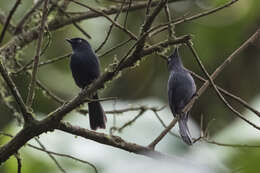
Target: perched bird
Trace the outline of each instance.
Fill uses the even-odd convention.
[[[71,44],[73,52],[73,53],[71,57],[70,66],[72,73],[72,75],[78,87],[82,89],[92,83],[95,79],[99,77],[100,73],[100,67],[99,61],[97,57],[93,51],[89,43],[85,40],[81,38],[74,38],[70,39],[65,39]],[[89,116],[90,124],[91,129],[95,130],[99,128],[105,128],[106,126],[106,117],[102,107],[100,103],[96,101],[88,103]],[[98,93],[94,94],[93,99],[98,99]]]
[[[169,78],[168,81],[168,99],[170,108],[174,116],[179,115],[179,119],[178,121],[179,127],[179,131],[180,135],[184,142],[191,146],[192,142],[192,141],[190,133],[187,124],[188,120],[189,112],[185,113],[182,113],[182,110],[194,95],[196,92],[196,86],[194,80],[190,74],[184,67],[182,63],[182,61],[178,51],[178,48],[176,48],[173,53],[168,59]]]

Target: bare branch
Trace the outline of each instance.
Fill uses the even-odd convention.
[[[16,86],[6,70],[4,64],[3,66],[1,59],[0,61],[0,72],[1,74],[8,86],[11,91],[11,92],[17,103],[22,114],[25,121],[28,121],[33,120],[33,116],[31,115],[27,109],[27,108],[17,88],[16,87]]]
[[[158,120],[162,125],[164,128],[167,128],[167,126],[160,117],[158,113],[158,111],[153,111],[155,115]],[[181,138],[179,136],[171,131],[168,132],[168,133],[173,136],[179,138]]]
[[[111,80],[118,75],[118,73],[132,66],[143,57],[153,53],[160,52],[163,48],[180,43],[187,43],[191,36],[185,36],[172,40],[168,40],[152,46],[146,44],[146,39],[151,31],[157,31],[165,27],[168,28],[173,21],[168,22],[166,26],[162,25],[155,30],[151,30],[152,24],[162,8],[166,8],[167,0],[163,0],[159,1],[137,2],[134,1],[126,6],[122,6],[122,12],[135,10],[139,8],[145,8],[150,3],[149,8],[156,6],[152,12],[147,15],[139,38],[138,38],[123,26],[117,23],[107,15],[118,13],[121,9],[116,5],[116,9],[111,6],[103,10],[99,9],[97,10],[85,5],[84,6],[91,10],[85,13],[75,14],[70,14],[72,19],[63,18],[63,16],[54,17],[48,25],[50,30],[55,30],[69,24],[80,21],[84,19],[102,16],[109,20],[114,25],[120,28],[125,33],[130,36],[129,40],[137,40],[134,46],[133,46],[120,64],[113,64],[115,68],[110,69],[102,75],[87,88],[80,92],[79,95],[61,106],[53,112],[49,113],[48,117],[40,121],[34,120],[26,126],[12,139],[0,148],[0,164],[7,160],[10,156],[14,154],[31,139],[45,132],[52,131],[58,129],[68,133],[81,136],[87,139],[91,139],[100,143],[108,145],[128,151],[151,157],[165,157],[164,155],[152,149],[163,137],[167,133],[164,129],[164,132],[150,144],[151,148],[138,145],[133,143],[129,143],[116,136],[109,136],[105,134],[93,132],[82,128],[59,122],[66,116],[66,114],[73,110],[86,101],[85,97],[88,97],[99,89],[103,87],[105,83]],[[33,40],[38,38],[38,44],[41,36],[42,38],[43,31],[39,31],[42,25],[36,27],[18,35],[0,49],[0,54],[4,56],[7,60],[12,60],[8,58],[13,58],[17,50],[31,42]],[[183,111],[187,111],[198,97],[202,94],[211,83],[216,88],[218,87],[211,82],[225,66],[226,61],[231,61],[236,53],[234,52],[213,74],[208,80],[206,80],[202,88],[198,91],[198,95],[187,105]],[[212,13],[203,14],[201,12],[197,17],[193,16],[187,19],[192,20]],[[34,61],[36,65],[35,76],[36,74],[39,63]],[[243,45],[238,49],[243,49],[249,45],[247,42],[247,46]],[[22,67],[23,70],[28,69],[30,65]],[[6,72],[0,68],[2,75]],[[177,1],[169,0],[169,3]],[[181,23],[180,20],[175,23]],[[173,124],[176,119],[170,124]],[[55,60],[50,63],[56,62]],[[237,1],[233,0],[233,3]],[[182,19],[184,23],[186,21]],[[123,45],[128,42],[119,45]],[[168,126],[168,129],[172,128]],[[55,100],[55,95],[53,97]]]
[[[89,35],[91,34],[89,34],[79,25],[75,22],[71,23],[73,24],[75,28],[79,30],[86,38],[90,39],[93,38]],[[66,17],[70,19],[71,18],[69,14],[65,12],[61,9],[60,8],[61,13],[65,15]]]
[[[108,31],[106,36],[104,40],[100,45],[95,51],[96,53],[100,50],[101,50],[103,46],[104,46],[108,39],[112,31],[114,24],[113,22],[110,26],[109,31]],[[127,0],[124,0],[124,4],[123,2],[120,8],[120,11],[118,12],[114,18],[115,23],[116,22],[118,18],[122,11],[122,9],[126,1]],[[124,27],[125,29],[125,26]]]
[[[89,9],[90,10],[94,12],[99,14],[100,15],[104,17],[117,27],[124,32],[130,36],[128,37],[130,37],[135,40],[137,40],[137,38],[133,33],[122,26],[115,21],[113,20],[107,15],[103,12],[95,9],[89,6],[82,3],[78,2],[74,0],[69,0],[79,5]]]
[[[133,124],[138,118],[142,116],[145,111],[146,110],[140,110],[139,112],[134,118],[127,122],[125,124],[118,128],[115,129],[120,133],[124,130],[123,129]]]
[[[64,169],[52,154],[53,153],[48,152],[46,149],[46,148],[38,138],[36,137],[35,139],[38,144],[39,144],[41,148],[39,148],[37,147],[38,150],[45,151],[51,159],[60,170],[61,172],[66,173],[65,169]],[[32,145],[28,145],[30,146],[34,148]]]
[[[96,11],[99,11],[103,13],[98,13],[91,11],[86,12],[79,15],[75,15],[75,16],[68,20],[63,20],[61,21],[57,20],[53,20],[50,24],[49,26],[50,30],[54,30],[65,26],[71,24],[73,23],[71,22],[78,22],[86,19],[99,17],[102,16],[104,15],[102,14],[109,15],[116,14],[121,9],[117,6],[111,6],[105,9],[100,9]],[[122,12],[139,10],[147,7],[147,2],[145,1],[146,2],[135,3],[137,4],[132,4],[130,8],[128,8],[128,6],[123,7]],[[159,2],[160,1],[152,1],[151,3],[151,7],[157,6]],[[169,0],[169,3],[172,3],[177,2],[182,0]]]
[[[254,113],[259,117],[260,117],[260,112],[253,108],[245,101],[239,97],[234,95],[222,88],[216,85],[216,86],[220,92],[224,94],[232,99],[236,101],[242,105],[246,108],[253,112]],[[208,81],[199,75],[187,69],[193,76],[200,80],[204,82],[206,82]]]
[[[93,168],[95,172],[96,173],[98,172],[96,166],[93,164],[87,161],[83,160],[77,158],[67,154],[63,154],[55,152],[40,148],[30,144],[28,144],[28,146],[37,150],[45,152],[48,154],[56,155],[57,156],[64,157],[72,159],[76,161],[78,161],[84,164],[87,164]]]
[[[164,129],[157,138],[148,145],[149,148],[154,149],[155,147],[163,138],[176,124],[179,118],[177,115],[176,118],[174,118],[171,122],[167,127],[167,128]]]
[[[7,18],[0,10],[0,22],[3,26],[7,20]],[[10,33],[14,33],[15,29],[15,26],[14,26],[9,22],[7,29]]]
[[[104,112],[107,114],[121,114],[126,112],[135,111],[140,111],[142,110],[147,111],[149,110],[157,112],[160,111],[166,107],[167,106],[158,107],[160,108],[156,107],[148,107],[144,105],[142,106],[130,107],[128,108],[118,109],[107,111]],[[80,109],[79,112],[83,114],[87,114],[88,112],[88,110],[82,109]]]
[[[54,63],[69,57],[71,56],[71,53],[70,53],[63,55],[56,58],[48,59],[50,60],[43,61],[38,64],[38,67],[44,66],[50,64]],[[31,69],[32,68],[31,63],[32,62],[34,61],[31,61],[25,65],[21,68],[15,72],[13,73],[17,74],[25,70]]]
[[[15,32],[15,34],[17,34],[22,31],[23,26],[26,22],[29,17],[33,14],[33,11],[34,13],[36,9],[40,7],[40,5],[45,1],[43,0],[38,0],[34,6],[27,12],[17,25]]]
[[[129,0],[128,10],[127,8],[126,13],[124,21],[124,26],[126,29],[127,25],[127,21],[129,12],[130,7],[131,9],[132,1],[134,0]]]
[[[213,144],[219,146],[225,147],[240,148],[260,148],[260,145],[255,145],[239,144],[232,144],[217,142],[213,140],[211,140],[207,138],[203,138],[200,140],[207,142],[205,143]]]
[[[151,33],[151,37],[167,29],[169,25],[169,24],[173,23],[171,24],[177,25],[186,22],[198,19],[199,18],[213,14],[221,10],[231,6],[231,5],[240,0],[231,0],[231,1],[221,6],[208,11],[197,14],[190,17],[186,17],[173,20],[174,21],[167,22],[167,23],[156,26],[150,29],[149,32],[152,32],[153,30],[153,33]]]
[[[21,162],[21,158],[19,154],[20,153],[17,153],[14,155],[17,161],[17,173],[21,173],[22,163]]]
[[[211,79],[214,80],[225,67],[231,63],[231,62],[235,57],[238,54],[252,43],[257,39],[260,34],[260,30],[257,30],[253,35],[238,48],[217,68],[213,73],[212,72]],[[207,82],[205,82],[197,92],[197,93],[185,107],[183,110],[183,112],[185,112],[189,111],[196,99],[198,99],[205,91],[208,87],[210,83],[208,80]]]
[[[197,54],[197,53],[191,44],[193,43],[187,42],[187,44],[190,49],[192,53],[196,59],[200,67],[207,77],[212,85],[218,96],[229,109],[240,118],[255,128],[259,130],[260,130],[260,127],[243,117],[243,115],[233,108],[229,103],[222,95],[219,91],[210,75],[208,73],[201,61]]]
[[[170,10],[168,4],[166,4],[164,8],[164,9],[168,23],[169,22],[171,21],[171,17]],[[168,30],[169,38],[173,38],[174,37],[174,33],[172,28],[172,24],[170,22],[168,25]]]
[[[56,155],[62,157],[66,157],[80,162],[86,164],[90,165],[95,171],[97,173],[97,168],[91,163],[77,158],[66,154],[62,154],[60,153],[54,152],[47,150],[46,149],[42,144],[37,138],[35,138],[37,142],[38,142],[41,147],[41,148],[35,146],[31,144],[28,144],[26,145],[32,148],[46,153],[54,158],[57,163],[56,159],[51,155]],[[7,137],[13,138],[13,136],[11,135],[0,131],[0,135],[9,136]],[[62,172],[65,172],[65,170],[63,171],[62,169]]]
[[[21,1],[22,0],[16,0],[16,1],[13,7],[9,13],[4,25],[4,26],[0,35],[0,44],[1,44],[4,38],[5,33],[7,30],[7,29],[12,17]]]
[[[43,14],[42,18],[41,23],[39,34],[39,37],[36,50],[36,56],[35,54],[33,69],[31,82],[30,82],[28,94],[26,104],[30,107],[31,107],[34,99],[35,89],[36,80],[36,76],[38,69],[38,65],[40,57],[41,46],[44,32],[45,22],[47,18],[48,12],[48,6],[49,0],[45,0],[43,10]]]
[[[56,95],[51,91],[49,89],[48,90],[46,86],[44,86],[40,80],[37,80],[36,83],[48,96],[58,103],[63,104],[66,102],[66,101]]]
[[[167,156],[161,153],[150,149],[150,148],[139,145],[134,143],[130,143],[125,141],[119,137],[117,136],[111,136],[101,133],[99,133],[82,128],[77,126],[73,126],[68,123],[60,123],[58,127],[59,130],[72,134],[83,137],[83,138],[92,140],[103,144],[108,145],[125,150],[126,151],[131,152],[149,157],[157,159],[159,158],[163,158],[174,159],[169,156]]]
[[[110,53],[120,47],[128,43],[133,39],[131,38],[127,40],[126,40],[111,48],[106,51],[100,55],[99,54],[99,58],[100,58]]]

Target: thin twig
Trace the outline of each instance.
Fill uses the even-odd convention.
[[[71,23],[73,24],[75,28],[79,30],[86,38],[90,39],[93,38],[89,35],[91,34],[89,34],[79,25],[75,22]],[[70,19],[71,18],[70,15],[61,9],[60,10],[66,17]]]
[[[152,141],[148,146],[149,148],[154,149],[155,147],[163,138],[176,124],[179,118],[179,116],[176,116],[167,127],[168,128],[166,128],[161,132],[159,136],[155,138],[156,139]]]
[[[11,92],[17,103],[21,112],[25,122],[26,122],[30,121],[34,119],[32,115],[31,115],[27,109],[27,108],[20,94],[20,93],[16,87],[15,83],[13,81],[10,76],[9,76],[7,71],[4,65],[3,66],[1,59],[0,62],[0,72],[1,74],[8,86],[11,91]]]
[[[95,18],[101,16],[103,16],[103,14],[98,13],[91,11],[87,11],[89,12],[79,13],[81,14],[75,13],[76,15],[69,20],[59,21],[55,21],[55,20],[50,23],[50,29],[53,30],[63,27],[70,24],[74,21],[74,22],[78,22],[86,19]],[[145,1],[143,2],[137,3],[132,5],[131,8],[128,8],[128,6],[126,6],[123,8],[123,12],[130,11],[128,12],[133,11],[145,8],[147,7],[147,2]],[[109,15],[115,14],[120,10],[119,6],[116,6],[112,5],[107,8],[103,9],[100,8],[98,11],[102,11],[104,14]],[[151,1],[151,7],[157,6],[160,1],[156,1]],[[168,0],[169,3],[175,3],[173,2],[183,1],[181,0]]]
[[[34,61],[34,59],[31,59],[29,62],[22,67],[20,67],[20,69],[14,72],[11,73],[16,74],[17,74],[27,69],[31,69],[33,67],[32,65]],[[42,50],[40,54],[40,56],[42,56],[50,45],[51,43],[51,35],[49,31],[45,32],[47,33],[48,40],[46,45],[45,46]],[[39,66],[41,64],[38,64],[38,68]]]
[[[65,103],[65,99],[64,101],[63,99],[59,97],[51,91],[43,84],[42,83],[40,80],[36,79],[36,83],[39,88],[42,89],[43,92],[48,96],[58,103],[63,104]],[[20,63],[17,62],[17,66],[18,66],[20,70],[19,70],[13,73],[15,74],[21,72],[21,70],[26,69],[29,64],[26,64],[26,65],[22,67]],[[57,59],[59,58],[65,58],[63,57],[60,57],[56,58],[52,59],[54,60],[49,60],[55,62],[61,59]],[[29,71],[27,70],[25,71],[27,75],[31,77],[31,73],[27,72]],[[45,62],[48,63],[48,60]],[[41,64],[44,65],[46,64]]]
[[[21,160],[22,161],[19,153],[17,153],[14,155],[17,161],[17,173],[21,173],[22,164]]]
[[[104,46],[108,39],[111,34],[114,24],[113,22],[110,26],[106,36],[104,40],[100,45],[95,51],[96,53],[100,50],[101,50],[103,46]],[[122,4],[119,11],[118,12],[114,18],[115,23],[116,22],[118,18],[121,13],[125,3],[122,3]],[[123,1],[126,2],[126,0]]]
[[[152,2],[152,0],[148,0],[146,8],[146,11],[145,14],[147,18],[150,14]]]
[[[52,36],[50,32],[46,26],[47,43],[46,44],[42,49],[40,53],[40,56],[44,55],[46,51],[49,47],[51,44],[52,40]]]
[[[95,165],[87,161],[83,160],[77,158],[67,154],[63,154],[55,152],[40,148],[30,144],[28,144],[28,146],[37,150],[45,152],[49,154],[50,154],[62,157],[66,157],[80,162],[84,164],[88,164],[90,166],[94,169],[95,173],[98,173],[97,169]]]
[[[66,58],[69,58],[71,55],[71,53],[69,53],[64,55],[63,55],[56,58],[48,59],[50,60],[43,61],[39,63],[39,67],[40,67],[50,64],[55,63]],[[26,70],[33,68],[31,67],[27,67]]]
[[[63,154],[47,150],[46,149],[42,144],[37,138],[35,138],[37,142],[41,147],[41,148],[35,146],[31,144],[28,144],[26,145],[34,149],[45,152],[46,153],[51,156],[51,155],[55,155],[63,157],[65,157],[81,162],[85,164],[87,164],[91,166],[95,171],[97,173],[97,169],[94,164],[91,163],[77,158],[66,154]],[[13,138],[14,136],[10,134],[6,133],[0,131],[0,135],[9,136],[7,137]],[[54,159],[56,160],[55,157]]]
[[[164,9],[168,23],[169,22],[171,21],[171,17],[170,10],[168,4],[166,4],[164,8]],[[168,30],[169,38],[173,38],[174,34],[173,36],[172,24],[170,22],[168,25]]]
[[[235,114],[241,119],[243,120],[255,128],[259,130],[260,130],[260,127],[255,124],[252,122],[243,117],[243,115],[232,107],[229,103],[223,96],[219,91],[210,75],[208,73],[201,61],[196,51],[193,47],[191,42],[189,42],[191,41],[187,42],[187,44],[190,49],[192,53],[196,59],[200,67],[205,74],[209,80],[215,91],[217,95],[224,104]]]
[[[7,15],[6,17],[5,15],[1,10],[0,13],[0,22],[3,26],[4,25],[7,19]],[[7,29],[11,34],[13,34],[15,30],[15,26],[13,25],[9,22]]]
[[[132,51],[135,47],[135,49],[132,54],[134,59],[137,58],[138,58],[138,56],[143,49],[145,45],[146,37],[148,36],[147,32],[151,26],[157,16],[161,10],[165,5],[167,2],[167,0],[161,0],[157,6],[150,15],[146,15],[146,17],[144,23],[141,28],[141,30],[139,36],[140,37],[135,44],[135,45],[132,46],[126,54],[120,61],[118,66],[116,70],[119,71],[122,67],[121,65],[126,61],[128,56]]]
[[[35,89],[36,80],[36,76],[38,69],[38,65],[40,57],[41,47],[43,36],[44,32],[45,22],[47,18],[48,12],[48,6],[49,0],[45,0],[43,9],[43,13],[40,27],[40,31],[37,45],[35,59],[34,57],[34,62],[32,74],[32,78],[29,86],[28,97],[27,95],[26,105],[29,107],[31,107],[34,99]]]
[[[99,14],[104,17],[112,23],[121,30],[130,36],[132,39],[137,40],[137,38],[133,33],[122,26],[116,22],[108,16],[103,12],[95,9],[89,6],[82,3],[78,2],[74,0],[69,0],[79,5],[89,9],[90,10],[94,12]]]
[[[34,138],[37,143],[39,144],[41,148],[39,148],[37,146],[38,151],[40,149],[41,151],[45,151],[46,153],[51,159],[60,170],[61,172],[66,173],[65,169],[64,169],[52,154],[54,154],[49,152],[46,150],[46,148],[38,138],[36,138],[38,137]],[[31,146],[32,148],[32,145],[28,145]]]
[[[100,58],[110,53],[118,48],[119,48],[124,45],[128,43],[132,40],[132,38],[128,38],[130,39],[124,41],[109,49],[97,57],[99,57]]]
[[[212,140],[211,140],[207,138],[201,138],[201,140],[206,142],[207,143],[216,145],[224,147],[240,148],[260,148],[260,145],[255,145],[239,144],[232,144],[219,142]]]
[[[154,114],[159,121],[165,129],[166,127],[167,129],[167,126],[160,117],[158,113],[158,111],[154,111],[153,110]],[[170,134],[175,137],[180,138],[179,136],[171,131],[169,131],[169,135]]]
[[[4,25],[4,26],[0,35],[0,44],[1,44],[3,40],[9,24],[11,20],[12,17],[21,1],[22,0],[16,0],[16,1],[13,7],[9,13]]]
[[[230,64],[235,57],[242,51],[257,39],[260,34],[260,29],[259,29],[247,40],[238,48],[218,67],[212,74],[211,76],[210,76],[213,81],[225,67]],[[205,82],[197,92],[196,94],[191,100],[185,107],[182,111],[185,112],[189,111],[194,103],[196,99],[197,99],[205,92],[208,87],[210,83],[208,80],[207,82]]]
[[[130,7],[131,9],[132,1],[134,0],[130,0],[129,4],[128,5],[128,9],[127,9],[124,21],[124,28],[128,27],[127,26],[127,22],[129,11]],[[125,0],[125,1],[126,1],[127,0]]]
[[[131,125],[140,117],[144,114],[145,110],[140,110],[140,112],[131,120],[125,123],[125,124],[118,128],[115,129],[120,133],[124,130],[123,129]]]
[[[51,98],[55,101],[60,104],[64,104],[66,101],[59,97],[51,91],[48,89],[47,88],[40,80],[36,80],[36,83],[38,86],[40,88]]]
[[[86,98],[84,99],[83,103],[88,102],[86,103],[97,102],[108,101],[112,100],[116,100],[119,98],[115,97],[109,97],[105,98],[100,98],[96,99]]]
[[[54,63],[69,57],[71,56],[71,53],[70,53],[63,55],[56,58],[48,59],[50,60],[43,61],[38,64],[38,67],[40,67],[50,64]],[[31,61],[26,64],[18,70],[12,73],[17,74],[18,74],[22,72],[23,71],[27,70],[32,69],[33,66],[31,65],[33,61],[32,59]]]
[[[220,92],[224,94],[232,99],[236,101],[242,105],[246,108],[253,112],[254,113],[259,117],[260,117],[260,112],[252,107],[245,101],[241,98],[229,92],[222,88],[217,85],[216,86]],[[190,75],[192,75],[196,78],[204,82],[206,82],[208,81],[201,76],[197,74],[190,70],[186,69],[186,70],[190,71],[188,72],[192,74]]]
[[[15,32],[15,34],[17,34],[22,31],[23,26],[26,22],[29,17],[33,14],[36,9],[40,7],[40,5],[45,1],[43,0],[38,0],[35,5],[31,8],[30,9],[24,16],[17,25]]]
[[[40,68],[40,67],[55,63],[59,61],[63,60],[70,57],[71,55],[71,53],[67,53],[67,54],[54,58],[49,59],[45,61],[43,61],[38,64],[38,68]],[[31,61],[26,64],[22,67],[16,71],[11,73],[15,74],[18,74],[26,70],[32,69],[33,66],[31,65],[33,61],[32,59]],[[103,56],[102,54],[101,56]]]
[[[125,141],[121,138],[117,136],[110,136],[106,134],[102,133],[99,133],[92,131],[76,126],[74,126],[68,123],[60,123],[57,129],[68,133],[83,137],[83,138],[88,139],[107,145],[122,149],[126,151],[127,151],[142,155],[156,159],[159,159],[163,158],[167,159],[174,160],[175,157],[165,155],[157,151],[155,151],[147,147],[139,145],[134,143],[130,143]]]
[[[231,1],[221,6],[204,12],[200,13],[197,14],[190,17],[186,17],[173,20],[164,24],[161,24],[150,29],[149,32],[155,31],[152,34],[151,32],[151,37],[167,29],[169,24],[173,24],[175,25],[190,21],[206,16],[213,14],[221,10],[231,6],[231,5],[235,3],[240,0],[231,0]]]
[[[107,111],[104,112],[107,114],[121,114],[127,112],[134,111],[138,111],[143,110],[147,111],[149,110],[158,112],[159,111],[160,111],[166,107],[165,105],[161,107],[157,108],[158,107],[150,107],[143,105],[145,106],[139,106],[126,108],[118,109]],[[82,109],[78,110],[78,111],[83,114],[87,114],[88,112],[88,110]]]

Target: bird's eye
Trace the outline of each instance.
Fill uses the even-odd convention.
[[[170,62],[170,58],[167,59],[167,64],[171,63]]]
[[[81,38],[79,41],[78,39],[78,43],[81,43],[82,42]]]

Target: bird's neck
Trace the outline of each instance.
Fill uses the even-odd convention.
[[[94,53],[92,49],[91,48],[91,47],[86,46],[82,47],[78,46],[80,47],[75,47],[73,48],[73,52],[79,54],[83,54],[81,53],[85,54],[88,53],[86,54],[93,53]]]
[[[183,65],[183,64],[180,57],[178,56],[179,57],[174,57],[171,61],[169,65],[169,70],[175,70],[173,71],[177,70],[182,69],[184,68]]]

